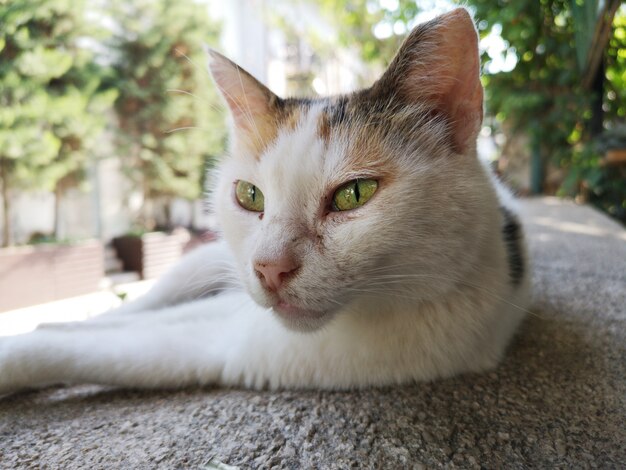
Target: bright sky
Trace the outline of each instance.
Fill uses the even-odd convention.
[[[487,73],[507,72],[514,69],[518,59],[513,48],[501,37],[501,26],[496,24],[490,33],[480,41],[480,47],[482,51],[486,51],[490,59],[486,66]],[[449,11],[458,5],[449,0],[420,0],[419,4],[421,11],[408,26],[410,30],[416,25],[430,20],[442,13]],[[406,33],[406,27],[401,21],[395,24],[381,23],[375,26],[374,31],[374,35],[378,38],[382,39],[387,38],[394,34],[400,35]],[[399,6],[399,0],[378,0],[378,4],[382,7],[389,10],[396,10]]]

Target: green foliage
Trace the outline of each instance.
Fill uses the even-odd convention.
[[[293,17],[278,9],[268,13],[272,26],[281,29],[289,44],[298,44],[305,37],[306,42],[317,56],[326,58],[335,56],[338,46],[356,52],[361,59],[368,64],[367,68],[352,71],[358,84],[368,86],[380,73],[391,59],[403,40],[405,34],[412,26],[418,13],[423,12],[417,1],[411,0],[397,0],[397,3],[368,0],[299,0],[293,2],[296,6],[300,3],[312,3],[332,28],[333,33],[329,34],[328,28],[319,26],[317,21],[294,21]],[[288,93],[296,95],[312,93],[311,83],[315,75],[315,70],[299,71],[295,77],[287,77]],[[374,34],[377,27],[385,30],[383,34]]]
[[[493,2],[485,0],[472,0],[471,4],[476,10],[481,35],[485,36],[497,28],[509,48],[509,52],[515,54],[519,60],[512,71],[484,75],[488,112],[496,115],[499,120],[510,122],[514,131],[528,132],[541,141],[543,155],[549,155],[556,164],[567,165],[571,155],[571,147],[582,139],[582,132],[591,115],[590,109],[591,97],[580,85],[581,77],[577,60],[574,32],[575,27],[569,6],[569,0],[524,0],[513,2],[500,1],[495,9]],[[491,60],[485,55],[487,66]]]
[[[54,190],[58,194],[83,181],[85,169],[99,136],[105,125],[104,115],[115,97],[114,91],[101,91],[101,68],[95,64],[93,52],[79,45],[79,38],[98,29],[85,20],[85,2],[73,0],[25,0],[0,6],[0,172],[5,207],[10,210],[11,193],[20,189]],[[5,244],[10,237],[10,216],[5,213]]]
[[[484,76],[488,110],[501,120],[509,122],[514,130],[528,133],[541,142],[541,152],[552,164],[565,170],[566,176],[559,194],[581,195],[612,215],[626,221],[626,182],[622,168],[602,165],[603,150],[591,129],[591,121],[594,117],[593,102],[598,90],[590,91],[582,88],[583,65],[589,46],[591,33],[586,29],[595,27],[597,1],[533,0],[511,2],[499,1],[497,9],[489,0],[473,0],[469,3],[476,9],[476,16],[482,20],[479,24],[483,37],[495,28],[501,29],[501,35],[519,59],[513,71]],[[605,53],[605,65],[606,69],[602,101],[604,128],[610,127],[624,118],[626,110],[626,11],[623,7],[614,19],[612,35]]]
[[[601,134],[594,142],[597,147],[598,152],[603,154],[609,150],[622,149],[626,149],[626,123],[615,126]]]
[[[413,0],[399,0],[395,2],[383,2],[367,0],[319,0],[320,8],[326,19],[333,24],[338,32],[338,40],[340,45],[344,47],[357,50],[362,60],[366,62],[374,73],[358,77],[363,85],[368,85],[390,61],[402,42],[406,34],[414,25],[416,16],[423,11],[419,4],[424,2],[417,2]],[[320,51],[336,48],[336,40],[330,41],[326,38],[319,37],[312,30],[309,35],[315,50]]]
[[[180,196],[191,199],[199,196],[202,191],[203,172],[206,160],[222,151],[225,134],[224,121],[215,92],[206,72],[202,43],[217,43],[218,26],[207,18],[206,5],[187,0],[142,0],[132,2],[118,1],[112,11],[120,27],[111,45],[117,53],[114,64],[116,88],[120,90],[116,105],[119,122],[120,140],[129,174],[143,190],[146,198]]]
[[[604,102],[606,113],[610,118],[614,118],[623,123],[626,118],[626,7],[622,6],[616,15],[613,24],[613,32],[609,41],[606,53],[606,98]]]
[[[103,114],[114,99],[114,92],[100,92],[100,70],[93,62],[93,52],[78,47],[77,41],[90,26],[84,20],[84,7],[83,2],[33,0],[13,3],[0,9],[0,45],[0,88],[0,164],[4,167],[5,184],[13,188],[54,189],[60,180],[83,170],[87,157],[104,125]]]
[[[81,241],[81,239],[72,237],[59,239],[53,235],[40,232],[33,232],[26,243],[28,245],[71,245]]]
[[[572,193],[579,186],[579,182],[583,180],[582,187],[589,201],[614,217],[626,222],[626,199],[625,194],[626,168],[623,164],[607,163],[605,156],[608,151],[615,150],[626,151],[626,124],[621,124],[606,131],[574,151],[571,168],[567,178],[563,185],[563,191]]]
[[[0,180],[5,211],[3,238],[6,244],[10,237],[10,201],[15,191],[34,190],[54,191],[58,199],[67,189],[83,183],[90,160],[99,157],[103,129],[120,130],[114,151],[125,159],[124,165],[148,199],[160,196],[198,197],[202,192],[203,171],[213,156],[221,152],[225,136],[224,121],[205,67],[202,44],[217,42],[218,26],[207,19],[207,5],[191,0],[155,0],[96,2],[85,0],[24,0],[0,3]]]
[[[584,71],[589,51],[591,47],[597,19],[598,0],[572,0],[570,4],[573,22],[576,26],[574,30],[574,36],[575,40],[578,65],[580,70]]]
[[[407,27],[420,11],[417,2],[409,0],[398,0],[396,8],[391,8],[383,3],[366,0],[351,0],[347,1],[321,0],[321,6],[327,17],[340,26],[339,38],[342,45],[352,47],[357,42],[362,58],[367,62],[388,61],[393,55],[403,39],[402,33],[407,31]],[[377,38],[374,34],[374,27],[385,25],[393,31],[395,24],[401,34],[392,34],[385,38]]]

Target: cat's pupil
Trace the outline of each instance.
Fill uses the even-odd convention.
[[[354,185],[354,191],[355,197],[357,202],[359,202],[360,198],[359,184],[358,180],[357,180]]]
[[[255,202],[256,196],[256,187],[254,186],[252,186],[250,192],[251,190],[251,197],[253,202]]]

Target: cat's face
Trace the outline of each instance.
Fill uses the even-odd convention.
[[[214,191],[214,204],[224,235],[236,256],[238,273],[249,293],[262,306],[271,307],[289,327],[304,330],[317,329],[343,308],[357,308],[358,302],[383,296],[414,302],[445,292],[476,261],[464,255],[479,243],[482,224],[477,214],[484,205],[491,204],[489,191],[479,191],[489,183],[476,159],[474,141],[481,117],[482,89],[478,80],[476,35],[472,21],[464,10],[457,10],[413,32],[384,76],[373,87],[347,96],[309,100],[282,100],[226,59],[214,53],[210,68],[231,110],[234,123],[232,153],[221,162]],[[451,37],[450,30],[465,40],[473,38],[469,60],[461,55],[467,44],[440,46],[433,64],[406,64],[409,58],[429,59],[433,54],[431,36]],[[451,68],[467,82],[459,92],[458,76],[447,77],[443,68],[451,55],[462,61]],[[432,69],[444,76],[433,85]],[[430,50],[420,53],[421,42]],[[447,78],[448,88],[440,88]]]

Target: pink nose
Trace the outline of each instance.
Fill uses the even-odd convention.
[[[256,261],[254,267],[256,272],[259,277],[267,288],[272,291],[278,290],[286,279],[290,277],[299,267],[291,257],[285,256],[280,257],[280,258],[268,261]]]

